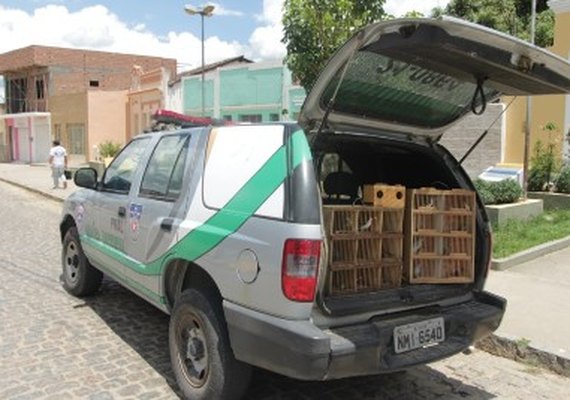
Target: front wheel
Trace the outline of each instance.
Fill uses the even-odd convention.
[[[62,279],[64,289],[69,293],[78,297],[88,296],[94,293],[100,288],[103,276],[101,272],[89,264],[81,246],[78,233],[76,228],[72,227],[67,232],[64,238],[62,252],[62,262],[63,274]]]
[[[180,388],[187,399],[203,400],[210,399],[228,400],[241,398],[248,386],[251,375],[251,367],[236,360],[230,345],[225,322],[220,304],[216,297],[207,292],[192,288],[185,290],[177,301],[172,313],[169,328],[169,345],[172,367]]]

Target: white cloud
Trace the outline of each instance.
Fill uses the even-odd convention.
[[[201,62],[201,45],[200,38],[188,32],[170,32],[162,37],[150,31],[143,23],[127,24],[105,6],[99,5],[88,7],[72,12],[64,5],[52,4],[39,7],[32,13],[0,5],[0,53],[35,44],[52,46],[91,49],[105,51],[147,55],[175,58],[179,63],[187,68],[200,66]],[[247,43],[240,43],[236,41],[225,41],[215,36],[207,37],[205,43],[205,54],[207,63],[243,54],[255,60],[280,59],[286,55],[285,45],[281,41],[283,33],[282,18],[284,0],[263,0],[263,12],[255,17],[259,25],[251,34]],[[435,6],[446,6],[448,0],[426,0],[422,2],[411,0],[387,0],[386,11],[397,16],[414,9],[427,14]],[[216,3],[212,3],[216,8],[216,14],[223,15],[242,16],[243,12],[226,8]]]
[[[387,0],[384,6],[384,9],[386,13],[399,17],[403,16],[406,12],[411,11],[418,11],[428,17],[432,9],[436,7],[445,7],[449,2],[449,0],[425,0],[421,1],[413,0]]]
[[[263,14],[256,17],[263,26],[256,28],[250,37],[249,42],[251,57],[255,59],[282,59],[286,54],[286,50],[285,46],[281,41],[283,36],[282,13],[284,0],[263,0]]]
[[[240,11],[225,8],[225,7],[217,3],[211,2],[207,3],[215,6],[214,13],[215,15],[226,16],[240,17],[244,16],[244,13]]]
[[[71,12],[63,5],[49,5],[36,9],[31,15],[21,10],[7,8],[0,5],[0,47],[0,53],[35,44],[60,47],[92,49],[96,50],[174,58],[187,67],[198,67],[201,63],[201,39],[187,32],[170,32],[164,37],[159,37],[150,31],[142,24],[131,26],[122,21],[106,7],[100,5],[84,8],[76,12]],[[215,36],[206,38],[205,45],[206,63],[243,54],[247,48],[236,41],[224,41]]]

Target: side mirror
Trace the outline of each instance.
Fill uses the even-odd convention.
[[[74,181],[75,185],[79,187],[91,189],[95,189],[97,185],[97,180],[98,178],[96,169],[91,168],[79,168],[75,173],[74,177]]]

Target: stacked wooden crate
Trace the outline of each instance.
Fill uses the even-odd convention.
[[[407,190],[406,243],[406,277],[410,283],[432,283],[436,284],[473,282],[474,277],[475,219],[476,200],[475,192],[460,189],[446,190],[440,190],[432,188],[421,188]]]
[[[385,192],[384,201],[376,201],[368,199],[371,205],[348,206],[344,205],[324,205],[324,221],[329,247],[329,273],[327,283],[328,294],[336,295],[367,292],[400,286],[402,277],[403,255],[403,226],[405,198],[405,189],[401,187],[395,188],[384,185],[383,187],[376,185],[376,189]]]

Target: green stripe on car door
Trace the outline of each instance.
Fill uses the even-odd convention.
[[[177,258],[193,261],[199,258],[214,248],[226,238],[237,231],[263,204],[287,178],[286,146],[281,146],[234,196],[226,205],[201,225],[191,231],[163,255],[148,264],[141,263],[118,251],[111,251],[109,247],[96,240],[90,239],[89,244],[117,259],[127,267],[145,275],[158,275],[163,265],[168,259]],[[312,158],[303,130],[298,130],[290,137],[290,146],[293,150],[292,170],[303,162]]]

